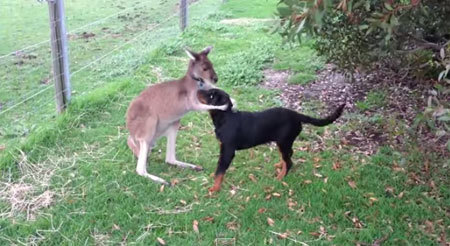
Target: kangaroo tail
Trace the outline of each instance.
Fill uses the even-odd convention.
[[[345,106],[345,103],[344,103],[335,110],[335,112],[325,118],[321,119],[317,119],[306,115],[300,114],[298,114],[298,119],[303,123],[311,124],[317,126],[324,126],[328,125],[332,123],[341,116],[342,113]]]

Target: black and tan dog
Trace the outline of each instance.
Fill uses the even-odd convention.
[[[228,104],[228,109],[224,111],[218,110],[209,110],[215,129],[215,133],[220,142],[220,155],[216,172],[214,186],[208,190],[212,192],[220,190],[224,175],[231,163],[236,150],[247,149],[264,143],[273,142],[277,144],[281,157],[277,166],[281,166],[282,170],[277,177],[280,181],[287,174],[292,165],[291,157],[293,153],[292,146],[296,138],[302,130],[302,123],[311,124],[317,126],[325,126],[335,121],[341,114],[345,105],[341,105],[334,113],[323,119],[316,119],[285,108],[273,108],[259,112],[254,112],[232,111],[232,102],[228,94],[221,90],[217,89],[210,89],[196,92],[200,103],[218,106]]]

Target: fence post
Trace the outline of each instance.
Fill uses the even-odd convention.
[[[49,17],[51,33],[51,46],[53,62],[53,74],[55,85],[55,94],[57,109],[58,113],[62,113],[65,109],[70,100],[71,94],[70,76],[67,43],[67,38],[65,25],[64,0],[48,0],[49,10]]]
[[[180,0],[180,27],[182,31],[184,31],[187,25],[187,18],[188,14],[187,11],[188,7],[187,4],[187,0]]]

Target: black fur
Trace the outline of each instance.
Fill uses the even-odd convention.
[[[324,126],[332,123],[341,115],[345,104],[342,104],[334,113],[323,119],[317,119],[301,114],[289,109],[277,107],[258,112],[231,111],[232,103],[228,94],[221,90],[217,89],[212,89],[205,91],[198,91],[198,99],[203,103],[211,105],[222,105],[227,104],[230,106],[227,111],[214,110],[209,111],[215,127],[215,134],[221,143],[220,156],[215,176],[224,174],[230,165],[236,150],[247,149],[262,144],[270,142],[276,142],[287,168],[286,175],[292,165],[291,157],[293,153],[292,146],[296,138],[302,130],[302,123],[311,124],[317,126]]]

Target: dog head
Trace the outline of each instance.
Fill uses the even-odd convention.
[[[233,107],[233,103],[230,97],[227,93],[222,90],[213,88],[215,89],[203,90],[199,90],[197,93],[197,97],[200,102],[204,104],[216,106],[220,106],[223,105],[228,104],[228,108],[227,111],[230,111]]]
[[[189,76],[198,82],[199,88],[207,90],[208,89],[215,88],[215,84],[217,83],[218,79],[217,75],[214,69],[212,64],[207,56],[212,49],[212,45],[203,50],[199,53],[194,52],[188,49],[185,50],[190,59],[189,70]]]

